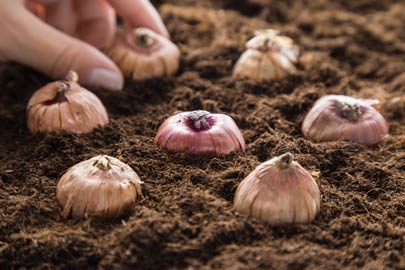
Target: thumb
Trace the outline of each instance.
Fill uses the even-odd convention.
[[[91,87],[104,88],[111,90],[118,90],[122,89],[123,83],[123,78],[122,74],[115,64],[105,55],[95,48],[84,42],[69,36],[53,28],[40,20],[23,7],[15,12],[7,13],[7,18],[2,18],[0,29],[5,37],[0,47],[0,53],[8,60],[14,61],[29,66],[42,72],[56,79],[64,78],[71,69],[78,73],[80,82],[83,84]]]

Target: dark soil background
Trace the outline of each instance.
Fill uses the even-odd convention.
[[[176,77],[136,83],[128,81],[122,93],[97,92],[109,111],[111,123],[108,127],[83,136],[65,134],[30,137],[26,127],[25,107],[32,93],[51,80],[31,70],[14,64],[0,64],[0,269],[362,269],[405,269],[405,35],[405,2],[384,0],[303,1],[239,0],[169,0],[154,2],[159,8],[174,41],[182,51],[181,67]],[[312,224],[287,227],[272,227],[252,218],[240,216],[232,210],[233,195],[239,182],[260,163],[287,151],[294,153],[301,164],[315,175],[322,194],[321,212]],[[143,198],[119,220],[109,221],[94,219],[81,221],[63,220],[60,214],[61,208],[56,199],[55,190],[59,178],[70,166],[101,153],[115,156],[132,166],[145,182]],[[383,103],[383,113],[390,124],[390,136],[374,147],[342,142],[316,144],[303,138],[300,129],[303,118],[318,97],[333,93],[379,98]],[[201,109],[228,114],[234,118],[244,134],[247,144],[247,152],[219,158],[200,158],[165,153],[152,143],[160,123],[175,111]],[[301,51],[297,73],[277,82],[259,84],[248,80],[233,81],[231,77],[232,68],[255,29],[269,27],[277,29],[295,40]]]

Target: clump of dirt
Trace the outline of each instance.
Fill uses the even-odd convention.
[[[110,125],[87,135],[52,134],[48,136],[30,136],[26,128],[25,107],[33,92],[50,80],[31,70],[14,64],[0,64],[0,124],[0,269],[403,269],[405,265],[404,251],[405,221],[405,98],[405,31],[405,4],[393,0],[375,1],[304,1],[224,0],[218,1],[164,0],[156,1],[174,41],[182,51],[181,67],[175,78],[126,83],[123,93],[95,92],[105,104],[112,119]],[[312,224],[287,227],[272,227],[252,218],[243,217],[232,210],[233,195],[240,181],[260,163],[287,151],[294,153],[299,163],[310,171],[320,172],[316,179],[322,194],[321,212]],[[114,156],[129,164],[145,181],[143,198],[119,220],[105,221],[91,218],[83,221],[62,220],[55,194],[57,181],[69,166],[101,153]],[[384,104],[382,111],[390,124],[390,136],[377,145],[370,147],[344,142],[314,143],[303,138],[300,128],[305,114],[319,97],[326,94],[343,94],[369,98],[379,98]],[[233,117],[242,131],[247,143],[246,153],[216,158],[169,154],[152,143],[159,124],[175,111],[196,109],[228,114]],[[247,80],[231,80],[232,68],[255,29],[271,27],[294,39],[302,51],[297,72],[280,81],[260,84]]]

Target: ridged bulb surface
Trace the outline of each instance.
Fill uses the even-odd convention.
[[[180,52],[177,46],[168,39],[146,28],[138,28],[131,31],[124,31],[123,29],[119,29],[113,42],[104,51],[118,66],[121,69],[125,76],[134,80],[143,80],[161,77],[169,77],[175,74],[179,67],[180,56]]]
[[[260,164],[242,181],[238,187],[234,199],[234,209],[241,214],[251,216],[268,223],[272,225],[283,225],[299,223],[308,223],[313,221],[320,209],[320,192],[316,182],[313,178],[301,165],[294,161],[292,153],[287,153]]]
[[[113,218],[117,217],[127,208],[135,203],[137,196],[141,194],[141,181],[139,177],[131,167],[117,159],[113,157],[105,155],[99,155],[79,163],[70,168],[61,178],[57,186],[57,198],[59,202],[63,207],[62,215],[65,219],[71,215],[74,219],[86,218],[90,216],[94,216],[106,218]]]
[[[195,111],[179,113],[168,118],[164,122],[160,127],[155,138],[155,143],[161,147],[171,152],[185,152],[197,155],[225,155],[234,152],[245,151],[245,142],[243,136],[233,119],[227,115],[223,114],[212,114],[206,111],[200,110]]]
[[[254,37],[246,43],[247,50],[241,55],[234,67],[233,72],[233,77],[237,79],[242,78],[248,78],[260,82],[274,80],[278,80],[283,78],[290,73],[296,70],[294,65],[297,61],[299,51],[297,47],[290,38],[278,35],[277,31],[270,29],[265,30],[260,30],[256,32]]]
[[[29,102],[27,108],[27,124],[28,128],[32,134],[56,132],[57,133],[63,132],[80,134],[90,132],[95,128],[104,126],[108,124],[109,120],[107,112],[104,106],[96,95],[82,87],[77,82],[78,78],[76,72],[70,72],[66,80],[53,82],[46,85],[33,94]]]
[[[335,141],[344,140],[367,145],[371,145],[375,144],[388,135],[388,125],[384,117],[372,106],[376,104],[370,100],[364,100],[342,95],[327,95],[318,100],[306,116],[302,125],[302,131],[305,137],[316,142]]]

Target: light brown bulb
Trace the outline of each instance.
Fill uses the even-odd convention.
[[[298,48],[290,38],[278,35],[277,31],[270,29],[265,30],[260,30],[256,32],[254,37],[246,43],[247,50],[243,53],[235,65],[233,71],[233,77],[237,79],[240,78],[248,78],[260,82],[280,79],[284,77],[295,70],[294,64],[296,63],[299,52]]]
[[[263,163],[256,167],[239,185],[235,194],[234,203],[234,209],[238,212],[244,215],[252,216],[273,225],[283,225],[297,223],[308,223],[312,221],[320,210],[320,191],[313,177],[299,164],[293,160],[293,155],[290,153],[286,153]]]
[[[122,29],[117,31],[116,37],[112,44],[103,51],[117,64],[124,74],[125,76],[134,80],[143,80],[160,77],[168,77],[173,75],[178,70],[180,57],[180,52],[176,45],[174,44],[168,39],[146,28],[138,28],[134,30],[125,32]]]
[[[388,135],[388,124],[384,118],[372,105],[377,106],[378,104],[372,100],[364,100],[342,95],[328,95],[319,99],[314,105],[305,118],[302,127],[302,131],[305,137],[318,142],[344,140],[367,145],[372,145],[377,143],[383,138]]]
[[[104,106],[96,95],[82,87],[77,82],[79,77],[72,70],[64,81],[58,81],[50,83],[38,90],[31,98],[27,107],[27,124],[29,129],[32,134],[39,133],[61,132],[76,133],[90,133],[94,128],[106,126],[109,121],[107,112]]]
[[[61,178],[57,186],[57,198],[59,202],[63,207],[62,216],[66,219],[69,215],[77,219],[90,216],[95,216],[109,218],[117,217],[127,208],[135,203],[138,194],[141,194],[141,180],[131,167],[117,159],[106,155],[100,155],[90,159],[80,162],[69,169]]]

